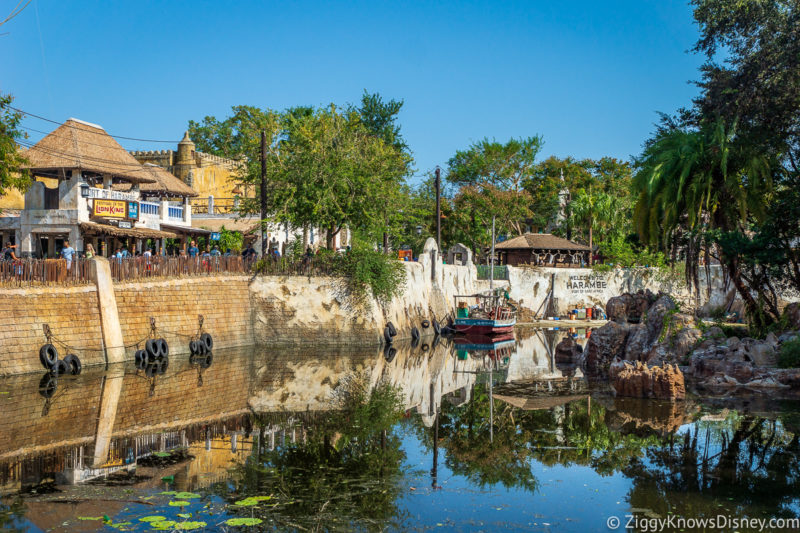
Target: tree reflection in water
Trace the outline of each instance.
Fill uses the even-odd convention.
[[[533,475],[534,462],[549,466],[587,465],[602,476],[619,473],[633,481],[628,499],[632,509],[644,514],[666,516],[670,513],[691,517],[714,516],[722,512],[731,515],[790,517],[800,516],[800,434],[789,411],[773,419],[754,415],[741,415],[733,411],[726,417],[700,417],[699,408],[690,402],[662,403],[654,401],[602,398],[598,401],[580,400],[543,410],[520,409],[503,402],[495,402],[494,439],[490,439],[488,385],[476,384],[470,402],[457,406],[444,401],[438,419],[438,447],[446,452],[446,464],[452,471],[483,487],[499,484],[507,488],[520,488],[535,493],[540,485]],[[432,430],[417,423],[417,434],[428,449],[432,448]]]
[[[281,527],[330,530],[383,529],[403,515],[396,503],[400,492],[401,466],[405,455],[400,449],[400,440],[392,430],[403,415],[402,397],[396,388],[384,382],[370,389],[367,375],[354,375],[344,380],[337,389],[336,410],[317,417],[308,423],[302,437],[295,443],[269,450],[263,437],[251,457],[235,473],[236,490],[232,496],[227,490],[220,494],[233,503],[247,496],[273,496],[264,506],[230,508],[242,516],[256,516]],[[261,416],[255,425],[263,431],[269,425],[268,416]]]

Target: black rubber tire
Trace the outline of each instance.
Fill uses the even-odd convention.
[[[412,339],[418,339],[420,338],[420,334],[419,330],[415,325],[411,330],[411,335]]]
[[[395,357],[397,353],[397,349],[395,347],[389,346],[388,346],[386,350],[384,352],[384,356],[387,363],[391,363]]]
[[[411,344],[411,348],[414,349],[415,349],[419,346],[420,342],[420,339],[418,338],[412,338]]]
[[[80,359],[74,354],[69,354],[63,359],[64,363],[68,366],[70,374],[75,375],[80,375],[82,371],[82,365]]]
[[[213,354],[209,352],[205,357],[205,358],[200,360],[199,364],[201,368],[206,369],[210,367],[213,361]]]
[[[422,327],[425,329],[429,328],[431,324],[429,320],[425,319],[421,322]]]
[[[194,340],[191,340],[189,344],[189,348],[190,352],[191,355],[195,355],[199,353],[198,345],[198,341]]]
[[[44,344],[40,349],[39,355],[41,364],[45,369],[50,370],[55,366],[58,360],[58,352],[56,348],[53,344]]]
[[[390,332],[388,326],[384,328],[384,339],[387,345],[388,345],[392,344],[393,340]]]
[[[392,338],[393,337],[397,335],[397,331],[395,327],[392,322],[388,322],[386,328],[387,326],[389,334]]]
[[[168,344],[165,339],[161,338],[156,342],[158,342],[159,354],[161,358],[168,357],[169,353],[169,348]]]
[[[147,359],[146,351],[141,349],[135,352],[134,360],[136,368],[140,369],[144,369],[146,365]]]
[[[427,352],[431,349],[430,348],[429,344],[425,343],[423,343],[421,347],[421,351],[423,352]]]
[[[148,377],[154,377],[156,374],[158,370],[158,363],[150,363],[152,364],[147,364],[145,368],[145,375]]]
[[[147,358],[148,361],[154,361],[159,357],[160,352],[158,344],[157,339],[148,339],[145,344],[145,349],[148,357]]]
[[[161,375],[165,374],[169,366],[169,360],[168,358],[164,358],[158,363],[157,372],[160,376]]]
[[[57,388],[57,378],[49,372],[46,372],[42,377],[39,384],[39,394],[45,398],[51,398],[54,394]]]
[[[57,364],[49,371],[54,375],[58,376],[59,375],[63,375],[69,372],[69,368],[67,364],[62,360],[58,360]]]
[[[211,352],[213,348],[213,339],[210,334],[206,333],[204,333],[200,336],[200,340],[204,345],[207,351],[207,352]]]
[[[436,348],[439,344],[441,340],[441,338],[439,335],[435,335],[433,340],[431,343],[431,348],[432,350]]]
[[[436,319],[434,319],[432,323],[434,332],[438,335],[442,334],[441,333],[441,327],[440,325]]]
[[[204,355],[208,353],[208,350],[207,350],[205,345],[201,340],[197,342],[198,351],[198,355]]]

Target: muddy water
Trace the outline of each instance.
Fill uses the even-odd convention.
[[[395,351],[254,348],[215,352],[211,358],[174,358],[150,372],[123,365],[52,380],[42,374],[0,379],[0,529],[21,531],[178,530],[459,530],[608,531],[607,521],[615,516],[634,530],[652,529],[655,520],[721,518],[791,519],[800,515],[800,402],[763,395],[732,398],[694,398],[678,403],[615,399],[602,387],[587,386],[578,368],[555,365],[551,352],[566,331],[522,331],[516,340],[488,346],[480,339],[457,343],[447,339],[397,346]],[[576,331],[581,343],[587,332]]]

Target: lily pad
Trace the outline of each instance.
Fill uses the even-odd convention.
[[[164,521],[153,522],[150,524],[153,529],[162,530],[171,530],[175,527],[176,523],[175,521],[167,520],[162,520]]]
[[[253,506],[263,501],[267,501],[273,498],[271,496],[252,496],[235,502],[235,505],[240,506]]]
[[[175,491],[163,491],[159,493],[162,495],[174,495],[178,493]]]
[[[178,507],[182,507],[189,506],[191,502],[186,501],[182,501],[178,500],[180,501],[171,501],[169,502],[169,506]]]
[[[139,521],[144,522],[157,522],[166,520],[166,517],[160,516],[147,516],[139,518]]]
[[[207,526],[207,522],[197,521],[188,521],[186,522],[182,522],[175,525],[175,530],[190,530],[199,529]]]
[[[190,513],[178,513],[177,516],[181,518],[187,519],[192,517],[192,514]]]
[[[170,453],[164,452],[156,452],[151,455],[158,457],[170,457],[171,455]]]
[[[188,499],[201,498],[200,494],[198,494],[190,492],[178,492],[174,494],[175,498],[185,500],[183,499]]]
[[[233,518],[235,519],[230,519],[225,522],[226,525],[233,526],[254,526],[262,523],[262,520],[258,518]]]
[[[100,516],[101,517],[91,517],[79,516],[78,519],[84,521],[100,521],[104,520],[104,517]]]

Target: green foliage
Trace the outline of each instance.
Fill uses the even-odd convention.
[[[629,267],[646,266],[660,268],[666,268],[666,261],[664,256],[661,252],[653,251],[646,247],[635,246],[629,240],[618,235],[601,242],[600,249],[606,262],[609,262],[619,266],[629,268]]]
[[[266,170],[268,220],[289,223],[297,227],[315,226],[326,230],[327,246],[331,247],[333,239],[345,227],[361,230],[374,236],[391,229],[397,221],[396,206],[400,201],[412,160],[400,135],[395,119],[403,102],[384,102],[378,94],[364,94],[361,109],[350,106],[340,111],[335,105],[319,108],[299,107],[280,112],[247,106],[235,106],[230,117],[221,121],[209,116],[200,123],[191,121],[188,128],[199,150],[243,161],[237,177],[246,189],[258,193],[243,199],[239,207],[242,214],[260,213],[261,163],[260,135],[265,130],[267,138]]]
[[[356,312],[366,311],[370,304],[370,298],[374,297],[380,305],[384,305],[404,293],[406,281],[406,270],[401,261],[359,244],[344,254],[333,254],[317,256],[320,262],[330,262],[334,276],[339,276],[341,280],[340,291],[347,301],[347,307]]]
[[[219,244],[220,248],[223,253],[230,249],[232,252],[237,253],[241,252],[244,242],[242,233],[238,231],[227,230],[223,224],[220,230],[220,239]]]
[[[473,232],[464,242],[476,250],[491,244],[485,229],[491,226],[492,217],[497,217],[497,234],[510,233],[520,236],[524,231],[525,220],[531,216],[532,196],[522,187],[535,165],[535,159],[543,144],[541,136],[517,139],[513,138],[504,143],[484,139],[472,145],[466,150],[458,151],[448,162],[447,181],[460,188],[453,200],[455,211],[468,217],[463,226]]]
[[[13,100],[12,96],[0,93],[0,196],[4,195],[8,188],[15,188],[24,192],[30,184],[31,180],[29,172],[20,168],[27,162],[17,144],[18,140],[27,138],[27,134],[20,128],[20,122],[22,118],[22,113],[15,111],[10,107]]]

